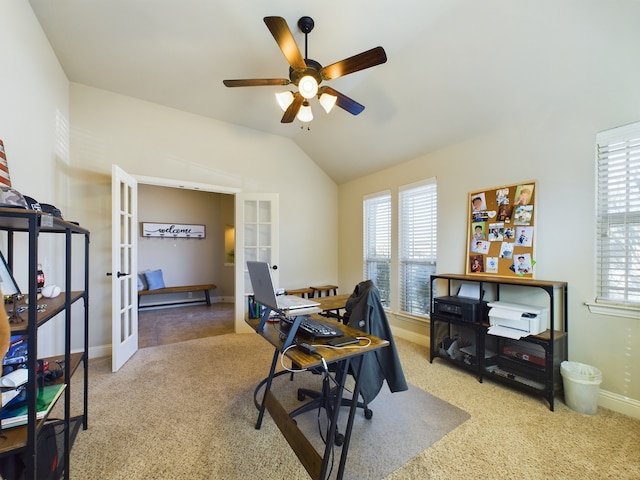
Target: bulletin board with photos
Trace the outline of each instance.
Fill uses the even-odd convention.
[[[480,274],[513,277],[533,278],[535,261],[534,255],[535,227],[536,181],[531,181],[473,192],[469,193],[469,221],[467,251],[465,261],[467,274]]]

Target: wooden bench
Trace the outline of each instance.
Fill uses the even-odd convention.
[[[156,295],[178,293],[202,291],[204,292],[207,305],[211,305],[210,291],[218,287],[214,284],[206,284],[202,285],[180,286],[167,287],[151,290],[138,290],[138,308],[140,308],[140,297],[147,295]],[[186,303],[190,303],[192,302],[175,302],[175,304]],[[154,306],[161,306],[159,305],[148,305],[149,307]],[[161,304],[165,306],[169,304]],[[147,306],[146,304],[141,307]]]
[[[338,287],[337,285],[325,285],[321,286],[310,286],[310,287],[313,291],[313,293],[311,297],[315,297],[316,292],[318,297],[322,297],[322,293],[326,291],[326,296],[329,296],[333,291],[333,295],[337,295],[337,291]]]
[[[302,297],[304,299],[306,294],[306,298],[312,298],[314,292],[312,288],[300,288],[298,289],[289,289],[285,290],[285,294],[288,295],[298,295]]]

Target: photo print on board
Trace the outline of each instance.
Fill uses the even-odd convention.
[[[498,273],[498,258],[496,257],[486,257],[486,273],[494,273],[492,274]]]
[[[498,209],[497,220],[507,223],[510,223],[512,215],[513,210],[513,206],[509,205],[500,205]]]
[[[498,241],[503,241],[504,237],[504,223],[493,223],[489,225],[489,237],[488,237],[491,242]]]
[[[519,206],[515,207],[515,211],[514,222],[515,225],[530,225],[532,219],[533,213],[533,205],[527,205],[525,206]]]
[[[524,185],[520,185],[516,188],[515,195],[514,206],[524,206],[529,205],[533,202],[533,198],[534,184],[528,184]]]
[[[514,245],[512,242],[502,242],[499,257],[505,259],[510,259],[512,258]]]
[[[473,237],[474,240],[486,240],[485,223],[483,222],[475,222],[472,224],[473,232],[474,232]]]
[[[528,226],[526,227],[517,227],[516,230],[515,244],[519,247],[531,247],[533,239],[533,227]]]
[[[527,254],[518,254],[514,256],[514,262],[511,268],[516,274],[521,275],[526,275],[532,273],[532,267],[531,258],[530,254],[526,253]]]
[[[481,240],[476,240],[472,243],[471,252],[473,253],[488,254],[489,252],[490,242]]]
[[[484,192],[474,195],[471,201],[472,212],[480,212],[486,210],[485,192],[484,194]]]
[[[509,188],[502,188],[496,190],[496,203],[500,208],[500,206],[504,206],[509,204]]]
[[[515,238],[515,229],[512,227],[505,227],[504,230],[504,240],[507,241],[513,241]]]
[[[484,271],[484,260],[483,256],[479,255],[473,255],[469,257],[470,265],[470,270],[475,273],[485,272]]]

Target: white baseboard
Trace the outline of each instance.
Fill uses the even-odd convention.
[[[104,357],[112,355],[112,347],[109,343],[109,345],[105,345],[93,347],[89,347],[88,355],[89,359]]]
[[[392,332],[395,337],[401,338],[412,342],[421,345],[423,345],[429,348],[429,336],[418,333],[408,330],[402,328],[395,325],[391,325]]]
[[[600,406],[628,416],[636,419],[640,419],[640,401],[604,390],[600,389],[598,400],[598,405]]]

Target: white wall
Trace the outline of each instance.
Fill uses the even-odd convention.
[[[355,285],[362,277],[362,197],[367,194],[391,188],[396,207],[398,186],[435,176],[438,184],[438,273],[465,273],[468,192],[531,180],[537,180],[536,205],[536,279],[568,281],[569,311],[569,359],[596,366],[603,371],[601,404],[640,418],[640,320],[591,314],[583,302],[594,301],[594,194],[595,190],[594,144],[595,132],[640,119],[640,90],[634,89],[609,93],[599,101],[595,98],[580,105],[560,106],[554,111],[546,111],[524,123],[514,124],[478,137],[340,186],[340,285]],[[394,316],[391,321],[409,336],[419,334],[428,335],[427,326],[409,322]]]

